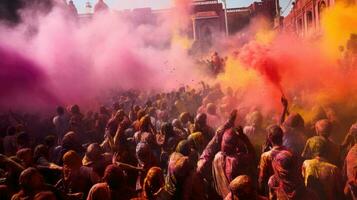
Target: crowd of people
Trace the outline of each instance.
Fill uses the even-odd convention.
[[[153,94],[131,90],[122,92],[113,99],[112,103],[101,106],[95,110],[89,110],[84,114],[79,105],[60,106],[44,118],[34,114],[23,114],[11,112],[3,113],[0,117],[0,200],[59,200],[63,199],[112,200],[142,199],[155,200],[204,200],[208,199],[241,200],[261,200],[265,199],[278,200],[357,200],[357,123],[352,124],[341,145],[333,139],[334,134],[345,134],[336,131],[335,122],[329,114],[321,115],[311,124],[307,125],[299,113],[289,113],[289,104],[286,98],[281,99],[282,110],[278,120],[262,115],[258,108],[253,108],[244,113],[235,109],[239,107],[240,97],[237,97],[231,88],[223,91],[219,85],[209,86],[203,83],[201,88],[182,87],[170,92]]]

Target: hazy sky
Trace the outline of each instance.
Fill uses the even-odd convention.
[[[121,10],[124,9],[140,8],[145,7],[151,7],[155,9],[166,8],[170,7],[172,4],[173,0],[104,0],[108,5],[111,9]],[[242,7],[250,5],[254,0],[227,0],[227,3],[228,7]],[[92,4],[92,7],[97,1],[98,0],[73,0],[76,6],[79,13],[81,13],[85,12],[85,3],[88,1]],[[291,4],[290,0],[280,0],[280,5],[282,8],[282,10],[284,10],[289,2]],[[284,15],[288,14],[289,10],[288,8],[285,13],[282,15]],[[255,1],[259,1],[261,0],[257,0]],[[289,5],[290,9],[291,5]]]

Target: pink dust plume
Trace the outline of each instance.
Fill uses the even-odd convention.
[[[37,106],[54,105],[59,103],[59,99],[47,88],[48,84],[48,78],[41,68],[32,61],[24,57],[10,49],[0,45],[0,64],[1,68],[0,73],[0,108],[6,106],[10,108],[14,105],[22,105],[26,102],[33,104],[41,103],[43,105],[35,105]]]

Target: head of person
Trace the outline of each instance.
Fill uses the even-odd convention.
[[[124,185],[125,187],[125,176],[123,171],[120,167],[113,164],[111,164],[106,167],[104,174],[103,179],[108,185],[111,190],[119,190],[123,188]]]
[[[49,135],[47,136],[46,136],[44,140],[44,144],[49,148],[54,146],[56,143],[56,137],[53,135]]]
[[[79,144],[77,134],[75,132],[71,131],[67,133],[66,133],[62,139],[62,147],[66,149],[76,149],[76,148]]]
[[[144,191],[145,196],[150,199],[154,197],[155,193],[156,195],[164,185],[165,181],[164,180],[164,175],[162,170],[158,167],[153,167],[149,169],[149,170],[144,181],[143,189]]]
[[[179,129],[183,129],[183,126],[180,120],[176,119],[175,118],[172,122],[173,127]]]
[[[284,125],[288,127],[300,129],[304,128],[305,124],[304,120],[300,114],[296,113],[291,113],[293,114],[290,114],[286,120],[285,119]]]
[[[172,153],[170,157],[168,167],[168,174],[176,178],[177,184],[181,184],[182,182],[187,176],[190,173],[191,167],[188,156],[183,156],[183,155],[179,153]]]
[[[326,139],[321,137],[317,137],[316,139],[315,137],[313,148],[312,146],[311,152],[313,157],[317,157],[317,156],[321,157],[325,157],[326,155],[327,150],[327,146]]]
[[[216,109],[217,109],[215,104],[211,103],[208,103],[206,107],[207,113],[211,115],[216,115]]]
[[[205,137],[203,133],[201,132],[195,132],[191,134],[190,134],[187,139],[187,140],[192,148],[196,150],[196,151],[200,153],[204,150],[205,146],[204,148],[205,139],[204,139]]]
[[[246,118],[247,118],[246,120],[248,125],[257,127],[261,127],[261,126],[263,122],[263,117],[261,113],[258,111],[256,110],[248,114]]]
[[[20,160],[22,165],[26,168],[26,167],[30,167],[33,163],[33,154],[31,149],[29,148],[24,148],[19,150],[18,150],[16,154],[16,157]]]
[[[204,113],[200,113],[196,116],[195,121],[195,125],[201,127],[202,127],[206,126],[207,122],[207,115]]]
[[[138,128],[142,131],[150,131],[151,124],[151,120],[149,116],[150,115],[146,115],[140,119],[140,128]]]
[[[332,128],[332,124],[329,120],[325,119],[324,119],[317,121],[315,125],[316,134],[320,136],[322,136],[328,138],[331,134]]]
[[[89,165],[93,163],[98,162],[102,157],[103,150],[102,150],[101,146],[97,143],[92,143],[87,147],[85,155],[82,161],[83,165]]]
[[[74,106],[73,104],[70,108],[70,112],[73,114],[79,114],[80,113],[80,109],[78,105],[76,103]]]
[[[145,142],[141,142],[137,144],[136,149],[136,156],[139,162],[139,164],[145,165],[145,164],[150,162],[152,158],[152,154],[151,150],[150,145]]]
[[[19,184],[22,189],[27,192],[33,192],[39,190],[44,184],[44,180],[42,176],[38,171],[37,169],[30,167],[32,168],[28,168],[21,172],[19,179]]]
[[[66,180],[70,179],[72,175],[74,175],[78,172],[82,165],[82,160],[81,158],[75,151],[71,150],[64,154],[62,159],[63,161],[63,175],[65,180]]]
[[[173,127],[171,123],[163,123],[161,126],[161,130],[160,130],[162,134],[163,134],[168,137],[170,137],[174,135],[174,131]]]
[[[229,183],[229,188],[233,195],[237,197],[239,198],[237,199],[254,199],[255,196],[256,198],[256,192],[252,180],[249,176],[245,175],[241,175],[232,180],[230,184]]]
[[[42,191],[44,192],[40,192],[35,195],[33,199],[34,200],[57,200],[57,199],[53,192],[49,191]]]
[[[43,157],[47,159],[48,159],[49,155],[48,147],[46,145],[40,144],[41,145],[37,145],[34,150],[34,159],[36,160],[41,157]]]
[[[124,118],[125,114],[124,110],[120,109],[115,113],[115,116],[114,116],[116,120],[120,121]]]
[[[191,146],[189,141],[187,140],[181,140],[176,147],[175,151],[179,153],[180,153],[185,156],[189,156],[191,151]]]
[[[224,154],[229,155],[231,155],[235,153],[237,149],[237,147],[239,143],[239,138],[235,131],[233,129],[229,129],[225,131],[222,138],[221,146],[221,150]]]
[[[283,142],[283,132],[279,125],[272,125],[267,128],[268,138],[268,140],[272,145],[281,146]]]
[[[187,124],[190,120],[190,114],[188,112],[184,112],[180,114],[179,118],[182,124]]]
[[[62,106],[58,106],[56,109],[57,114],[59,115],[63,115],[65,111],[65,110]]]

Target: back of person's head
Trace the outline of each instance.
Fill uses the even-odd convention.
[[[123,117],[125,116],[125,114],[124,110],[120,109],[116,112],[115,117],[115,118],[120,120],[124,118]]]
[[[189,141],[187,140],[181,140],[177,145],[175,151],[179,153],[180,153],[185,156],[189,156],[189,155],[191,151],[191,146]]]
[[[276,125],[272,125],[267,128],[268,136],[269,143],[270,142],[274,145],[280,145],[278,146],[282,145],[283,139],[283,132],[281,128],[279,127],[281,126]]]
[[[246,116],[246,120],[248,125],[257,127],[261,127],[261,126],[263,122],[263,117],[260,111],[256,110],[254,110],[254,111],[250,113]]]
[[[169,174],[174,176],[178,182],[180,182],[184,180],[190,172],[192,168],[192,167],[187,156],[183,156],[182,154],[173,152],[171,155],[169,161],[168,168],[168,172]]]
[[[69,167],[69,168],[76,169],[81,167],[82,165],[82,160],[81,158],[75,151],[71,150],[65,153],[62,158],[63,162],[63,165],[65,165]]]
[[[192,146],[196,151],[201,152],[202,152],[205,147],[203,146],[204,142],[204,137],[205,137],[203,133],[201,132],[194,132],[189,135],[187,139],[191,147]]]
[[[182,123],[185,124],[188,122],[189,122],[190,118],[190,114],[188,112],[184,112],[180,114],[179,118]]]
[[[178,119],[173,119],[172,122],[173,127],[181,129],[183,128],[183,126],[180,120]]]
[[[143,116],[140,120],[140,130],[143,131],[149,131],[150,126],[151,124],[151,120],[149,116],[147,115]]]
[[[33,199],[34,200],[56,200],[56,197],[53,192],[49,191],[42,191],[44,192],[40,192],[35,195]]]
[[[109,165],[108,165],[105,170],[103,179],[108,185],[111,190],[117,190],[121,187],[125,185],[125,177],[123,172],[121,168],[120,167],[113,164]]]
[[[305,123],[304,120],[301,115],[297,113],[293,113],[292,115],[291,113],[285,121],[284,124],[285,125],[292,128],[303,128]]]
[[[101,158],[101,156],[103,152],[102,148],[101,147],[98,143],[93,143],[88,146],[85,154],[90,160],[95,161]]]
[[[76,103],[74,106],[73,104],[70,108],[71,113],[75,114],[79,114],[80,113],[80,109],[78,105]]]
[[[311,150],[312,156],[315,157],[317,156],[324,157],[326,156],[327,148],[327,142],[325,138],[323,137],[316,137],[314,141],[314,144]]]
[[[67,133],[66,133],[62,139],[62,146],[67,149],[71,149],[74,148],[74,145],[78,145],[77,142],[77,136],[75,132],[71,131]]]
[[[21,160],[23,166],[24,164],[24,167],[28,167],[32,164],[33,160],[33,154],[31,149],[29,148],[23,148],[19,150],[18,150],[16,154],[16,157],[20,160]]]
[[[332,129],[332,124],[329,120],[325,119],[323,119],[318,121],[317,121],[315,125],[315,127],[317,135],[320,135],[324,137],[329,137],[331,133]]]
[[[168,137],[172,136],[174,133],[173,127],[171,123],[168,123],[166,122],[162,124],[161,127],[161,133],[167,136]]]
[[[49,135],[45,137],[44,142],[46,146],[50,148],[51,147],[53,147],[56,143],[56,136],[52,135]]]
[[[204,113],[200,113],[196,116],[195,120],[195,124],[202,126],[206,125],[207,119],[207,115]]]
[[[154,197],[154,196],[164,185],[164,175],[162,170],[158,167],[153,167],[149,169],[149,170],[144,181],[143,188],[144,193],[146,197],[150,199]]]
[[[245,175],[242,175],[238,176],[233,180],[230,182],[229,187],[230,191],[236,196],[240,199],[252,199],[248,197],[254,197],[255,193],[255,192],[252,180],[249,176]]]
[[[65,110],[62,106],[58,106],[56,109],[57,114],[59,115],[63,115],[65,111]]]
[[[140,162],[144,163],[148,161],[149,161],[149,158],[150,160],[152,154],[151,149],[148,143],[144,142],[139,142],[136,147],[136,156],[139,162],[140,164]]]
[[[207,111],[208,114],[212,115],[216,115],[216,105],[212,103],[208,103],[206,107]]]
[[[21,187],[23,189],[30,192],[32,190],[38,189],[44,182],[43,183],[43,178],[36,168],[30,167],[21,172],[19,179],[19,184]]]
[[[221,147],[221,151],[226,154],[229,155],[230,155],[236,152],[236,148],[237,148],[239,142],[239,138],[235,131],[233,129],[229,129],[225,131],[222,138]]]
[[[41,145],[37,145],[34,150],[34,158],[35,160],[41,157],[43,157],[48,158],[48,153],[49,155],[48,148],[46,145],[40,144]]]

